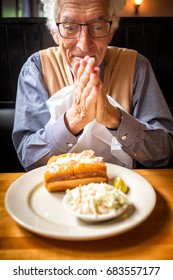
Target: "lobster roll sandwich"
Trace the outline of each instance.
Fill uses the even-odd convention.
[[[50,192],[66,191],[67,189],[71,189],[79,186],[88,184],[92,182],[97,183],[108,182],[107,169],[106,165],[102,157],[97,157],[94,152],[95,151],[89,150],[85,150],[80,153],[70,153],[62,154],[58,156],[52,156],[47,163],[47,168],[44,174],[44,180],[46,189]]]

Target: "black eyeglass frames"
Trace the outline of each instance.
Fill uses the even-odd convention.
[[[100,38],[108,36],[110,33],[112,23],[112,19],[111,21],[100,21],[87,24],[83,24],[66,22],[60,22],[56,23],[57,27],[58,27],[59,33],[63,38],[72,39],[78,38],[80,36],[82,29],[83,26],[86,26],[89,34],[92,37],[96,38]]]

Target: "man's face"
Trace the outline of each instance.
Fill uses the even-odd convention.
[[[62,37],[58,34],[53,34],[54,39],[56,43],[60,46],[62,54],[67,64],[71,67],[73,67],[74,63],[87,55],[95,58],[96,65],[100,65],[105,55],[107,47],[112,38],[112,34],[102,38],[94,38],[89,35],[86,26],[83,26],[79,37],[74,39],[67,39]],[[59,0],[58,12],[58,16],[57,18],[58,22],[65,22],[85,24],[101,20],[111,20],[113,13],[113,5],[112,0],[104,1],[106,0]]]

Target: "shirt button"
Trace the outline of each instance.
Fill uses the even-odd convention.
[[[67,145],[69,148],[74,146],[73,145],[72,143],[71,143],[67,143]]]
[[[125,141],[127,137],[126,135],[125,135],[120,138],[124,141]]]

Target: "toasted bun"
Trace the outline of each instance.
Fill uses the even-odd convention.
[[[97,183],[104,182],[108,182],[107,169],[106,165],[102,158],[96,156],[92,150],[86,150],[80,153],[69,153],[57,156],[54,156],[50,158],[47,164],[47,169],[44,175],[44,180],[46,188],[49,192],[64,191],[68,189],[71,189],[78,186],[88,184],[92,182]]]
[[[94,177],[90,178],[80,179],[69,180],[59,181],[51,182],[47,183],[46,187],[49,192],[64,191],[66,191],[68,189],[72,189],[78,186],[86,185],[90,183],[96,183],[107,182],[107,178],[99,177],[93,178]]]

